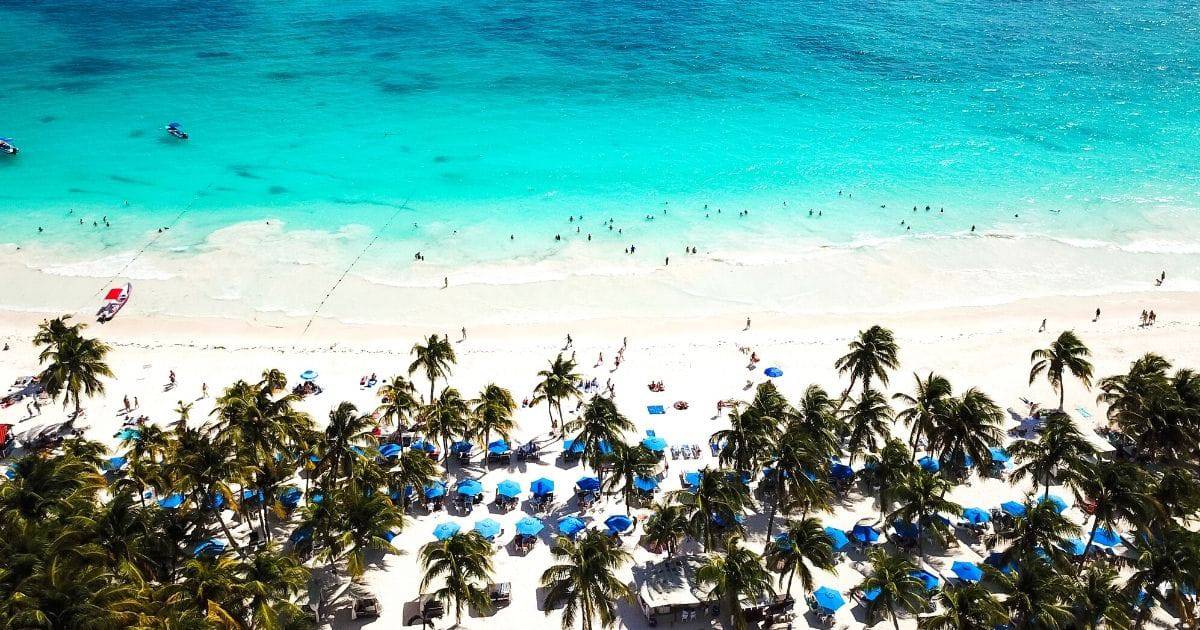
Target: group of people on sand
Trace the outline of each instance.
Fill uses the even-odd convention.
[[[1141,327],[1145,327],[1154,325],[1156,321],[1156,313],[1152,310],[1143,310],[1141,313]]]
[[[367,389],[374,387],[378,380],[376,373],[373,372],[368,376],[365,375],[360,378],[360,388]]]

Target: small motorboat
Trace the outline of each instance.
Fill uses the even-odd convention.
[[[5,137],[0,137],[0,152],[9,155],[16,155],[20,150],[13,144],[13,139]]]
[[[127,302],[131,293],[132,287],[131,283],[127,283],[122,287],[117,287],[113,288],[106,294],[103,304],[96,314],[98,322],[104,323],[113,319]]]
[[[185,140],[189,138],[188,134],[182,130],[180,123],[176,122],[170,122],[166,127],[167,132],[172,136],[179,139]]]

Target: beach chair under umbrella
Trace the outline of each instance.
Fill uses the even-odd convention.
[[[828,587],[822,586],[813,592],[812,596],[817,608],[823,613],[828,614],[833,614],[845,604],[845,600],[841,593]]]
[[[628,516],[618,514],[607,518],[604,523],[612,534],[619,534],[624,533],[633,527],[634,520]]]
[[[1058,496],[1052,494],[1039,500],[1039,503],[1044,503],[1048,502],[1053,504],[1055,511],[1060,514],[1068,508],[1068,505],[1065,500]]]
[[[963,510],[963,517],[965,521],[973,525],[980,525],[988,522],[991,520],[991,516],[989,512],[977,507],[968,507]]]
[[[1003,512],[1014,517],[1019,517],[1024,515],[1026,511],[1025,505],[1015,501],[1009,501],[1002,503],[1000,507]]]
[[[940,579],[928,572],[923,570],[919,570],[909,574],[921,581],[925,590],[930,591],[936,590],[940,585]]]
[[[967,582],[977,582],[981,580],[983,576],[982,570],[977,564],[964,561],[954,561],[951,567],[951,572],[955,574],[960,580]]]
[[[566,516],[559,520],[558,525],[558,530],[563,534],[572,538],[581,531],[586,528],[586,524],[580,518],[573,516]]]
[[[502,530],[500,523],[490,518],[485,518],[475,522],[474,530],[488,540],[493,540],[499,535]]]
[[[871,526],[863,524],[859,524],[854,526],[851,532],[851,538],[863,544],[872,544],[877,542],[880,536],[880,532]]]
[[[928,472],[938,472],[941,467],[937,459],[933,458],[932,456],[926,455],[918,460],[919,467]]]
[[[576,483],[577,490],[584,492],[597,492],[600,488],[600,480],[596,477],[586,476],[580,478]]]
[[[531,493],[537,497],[544,497],[554,492],[555,486],[554,482],[552,480],[545,478],[539,478],[533,482],[530,486]]]
[[[513,499],[517,498],[520,495],[521,489],[520,485],[516,481],[510,480],[503,480],[497,486],[497,494],[502,497]]]
[[[653,452],[663,452],[668,446],[667,442],[664,438],[657,436],[649,436],[644,438],[641,443],[643,447]]]
[[[515,528],[518,534],[524,536],[533,537],[538,535],[544,528],[544,524],[541,520],[527,516],[519,520],[516,524]]]
[[[436,539],[442,542],[460,532],[461,528],[460,525],[454,522],[447,521],[439,524],[435,528],[433,534]]]
[[[834,551],[842,551],[849,545],[849,539],[844,531],[833,527],[825,527],[824,531],[831,541],[831,545]]]
[[[1092,543],[1107,547],[1113,547],[1122,544],[1122,539],[1116,532],[1109,528],[1101,528],[1097,529]]]

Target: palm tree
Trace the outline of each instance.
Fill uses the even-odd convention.
[[[214,513],[222,530],[230,544],[239,554],[243,552],[224,519],[221,508],[215,502],[218,495],[228,508],[238,511],[241,495],[234,492],[229,484],[243,482],[254,473],[253,467],[237,459],[229,449],[195,429],[186,429],[182,435],[172,465],[177,471],[176,485],[173,489],[188,496],[194,505]]]
[[[706,468],[700,471],[700,481],[698,486],[692,490],[678,490],[673,493],[673,498],[684,507],[688,523],[688,533],[707,550],[714,550],[717,540],[718,523],[739,532],[742,526],[737,522],[751,501],[748,490],[734,472]]]
[[[631,555],[620,547],[616,539],[593,529],[575,540],[564,536],[558,537],[552,553],[557,563],[548,568],[541,576],[541,585],[547,589],[544,606],[546,614],[559,607],[563,607],[562,626],[565,630],[576,627],[592,630],[597,619],[601,628],[611,628],[616,622],[616,601],[631,598],[633,593],[614,573],[631,560]]]
[[[791,593],[793,580],[798,574],[802,589],[806,592],[812,592],[815,586],[810,564],[816,568],[836,573],[836,560],[832,546],[832,542],[818,519],[806,518],[799,521],[788,523],[785,530],[777,537],[769,539],[765,552],[768,565],[779,572],[779,585],[784,587],[784,592]]]
[[[1195,459],[1200,437],[1194,418],[1200,411],[1200,381],[1191,370],[1181,369],[1173,376],[1168,375],[1169,362],[1156,354],[1147,354],[1133,362],[1127,374],[1104,378],[1099,382],[1102,393],[1097,400],[1109,406],[1107,414],[1110,422],[1135,443],[1135,458],[1165,464],[1186,463],[1190,465]]]
[[[954,487],[949,481],[938,475],[920,469],[906,477],[896,489],[894,497],[900,506],[890,514],[889,520],[900,520],[915,524],[917,529],[919,553],[924,557],[924,539],[927,534],[939,545],[944,545],[953,535],[948,526],[940,519],[936,517],[940,514],[960,514],[963,507],[944,497]]]
[[[1064,566],[1065,550],[1069,540],[1078,536],[1081,529],[1074,522],[1058,513],[1053,502],[1027,500],[1024,505],[1024,514],[1014,517],[1012,526],[997,531],[995,535],[996,540],[1009,542],[1008,547],[1001,553],[1005,562],[1028,563],[1040,562],[1043,554],[1058,561]]]
[[[365,551],[370,550],[387,552],[393,550],[389,538],[403,528],[405,521],[403,514],[382,492],[368,492],[353,483],[326,500],[333,500],[332,512],[336,521],[338,542],[333,548],[344,550],[347,557],[347,574],[358,578],[365,572]]]
[[[937,614],[919,617],[917,626],[921,630],[992,630],[1008,621],[1004,608],[990,592],[976,583],[964,583],[941,589],[934,597],[935,603],[939,605]]]
[[[631,514],[631,505],[632,499],[638,491],[634,481],[639,477],[652,477],[656,470],[659,457],[642,445],[630,446],[620,442],[614,446],[613,453],[607,458],[611,468],[611,475],[605,479],[603,490],[609,493],[620,493],[626,508],[627,515]]]
[[[1139,625],[1143,624],[1151,612],[1154,603],[1171,604],[1182,618],[1184,627],[1193,627],[1195,620],[1192,608],[1185,600],[1184,592],[1196,592],[1200,586],[1200,534],[1172,523],[1153,536],[1135,536],[1127,543],[1133,554],[1132,565],[1134,572],[1128,578],[1125,588],[1126,593],[1137,597],[1138,602],[1136,619]]]
[[[441,440],[443,457],[448,459],[450,443],[457,437],[465,435],[468,431],[468,420],[470,413],[467,402],[455,387],[447,387],[428,405],[420,409],[419,422],[426,437],[433,440]]]
[[[281,553],[272,545],[260,550],[242,565],[239,588],[248,599],[247,604],[253,628],[285,628],[284,620],[300,616],[301,610],[290,600],[308,587],[310,572],[294,555]]]
[[[329,420],[324,433],[324,453],[319,465],[323,473],[322,477],[328,490],[336,490],[341,480],[358,477],[358,471],[367,460],[359,451],[377,444],[373,431],[376,425],[369,415],[359,413],[354,404],[344,400],[329,415]]]
[[[604,478],[604,462],[609,455],[609,451],[624,443],[623,434],[635,430],[635,426],[619,411],[612,400],[604,397],[593,397],[585,407],[582,415],[563,427],[564,433],[575,432],[574,445],[582,444],[581,460],[595,470],[603,486]]]
[[[806,435],[813,448],[828,453],[831,457],[838,452],[840,446],[837,437],[842,427],[837,417],[837,406],[824,389],[816,385],[808,385],[793,414],[788,417],[784,432],[785,434],[802,433]]]
[[[51,561],[38,565],[32,575],[17,586],[14,592],[6,593],[7,611],[6,628],[122,628],[131,626],[136,620],[139,607],[138,594],[132,583],[123,583],[115,580],[113,575],[100,566],[76,563]]]
[[[749,472],[757,469],[762,460],[773,450],[784,422],[795,413],[771,383],[760,384],[753,402],[743,411],[736,407],[729,413],[730,428],[714,432],[710,438],[710,444],[719,447],[719,462],[724,466],[731,466],[739,472]]]
[[[1066,576],[1056,571],[1051,564],[1037,559],[1030,561],[1017,563],[1005,573],[989,565],[984,565],[985,581],[1004,596],[1003,601],[1013,625],[1017,630],[1062,628],[1067,626],[1072,617],[1069,604],[1074,589],[1071,580]]]
[[[899,630],[898,615],[900,611],[916,613],[923,609],[927,602],[927,594],[921,581],[914,575],[918,569],[907,557],[891,555],[882,548],[874,548],[868,556],[871,567],[870,573],[858,587],[861,592],[877,591],[877,596],[866,604],[869,618],[873,620],[878,618],[879,613],[886,612],[893,622],[895,629]]]
[[[1086,501],[1092,504],[1092,524],[1080,563],[1081,568],[1087,557],[1099,528],[1104,527],[1111,529],[1122,523],[1145,525],[1161,510],[1151,493],[1154,486],[1153,477],[1142,468],[1127,462],[1099,460],[1087,466],[1073,488],[1077,503]]]
[[[96,339],[84,338],[77,331],[83,326],[76,326],[62,336],[52,341],[39,357],[40,363],[48,364],[39,376],[39,383],[51,397],[62,393],[64,407],[73,402],[75,418],[80,414],[83,395],[90,397],[105,391],[101,377],[112,378],[113,374],[105,360],[110,349],[108,345]]]
[[[780,438],[771,458],[766,463],[772,468],[772,477],[766,482],[771,492],[771,502],[767,528],[767,538],[771,539],[777,510],[783,510],[786,514],[798,507],[803,508],[805,518],[810,509],[827,510],[830,506],[834,493],[828,481],[828,471],[831,454],[823,437],[813,438],[813,432],[788,429]]]
[[[420,369],[430,383],[429,401],[434,401],[436,381],[448,377],[456,360],[455,352],[450,341],[433,334],[428,337],[425,345],[415,344],[410,352],[416,357],[407,370],[410,375]]]
[[[416,391],[412,382],[401,375],[397,375],[381,386],[378,393],[382,402],[377,409],[381,423],[385,426],[396,426],[403,429],[419,408]]]
[[[851,405],[843,411],[841,419],[845,423],[848,434],[847,448],[850,453],[850,464],[852,465],[859,452],[876,450],[879,440],[884,439],[891,433],[886,423],[892,418],[893,413],[885,397],[876,390],[865,389],[858,400],[851,400]]]
[[[513,416],[517,406],[509,390],[494,384],[488,384],[481,391],[473,409],[471,417],[471,431],[479,440],[481,448],[486,448],[490,441],[491,434],[495,433],[505,440],[509,440],[515,427]]]
[[[679,542],[689,529],[687,514],[684,506],[663,502],[654,505],[643,529],[643,533],[646,543],[650,546],[665,549],[669,557],[675,555]]]
[[[1057,392],[1060,397],[1059,410],[1063,409],[1065,393],[1063,377],[1068,373],[1076,377],[1087,389],[1091,388],[1092,366],[1087,359],[1091,352],[1076,335],[1073,331],[1065,331],[1046,348],[1035,350],[1031,355],[1032,366],[1028,383],[1032,384],[1044,372],[1053,391]]]
[[[551,361],[548,369],[539,371],[537,376],[541,379],[535,387],[532,403],[537,404],[543,401],[547,402],[549,418],[553,429],[558,426],[555,420],[553,411],[557,410],[559,422],[564,420],[561,407],[563,399],[578,398],[582,395],[577,385],[581,378],[575,373],[576,363],[570,359],[564,359],[560,352],[555,359]]]
[[[999,446],[1003,441],[1004,412],[984,392],[972,387],[960,396],[948,398],[942,406],[943,413],[938,414],[938,422],[930,435],[930,451],[936,454],[940,461],[956,470],[965,469],[966,462],[972,460],[985,467],[990,466],[992,460],[990,448]]]
[[[460,622],[466,606],[472,606],[485,613],[491,611],[492,603],[487,587],[493,572],[492,562],[493,546],[476,531],[455,534],[445,540],[429,542],[422,547],[419,554],[423,573],[420,589],[424,591],[434,584],[441,584],[431,594],[445,606],[453,608],[457,626]]]
[[[1008,449],[1018,466],[1012,471],[1011,478],[1013,482],[1021,480],[1027,476],[1044,486],[1043,498],[1048,497],[1051,481],[1056,477],[1066,485],[1073,485],[1083,473],[1087,459],[1095,455],[1095,448],[1087,441],[1067,414],[1056,411],[1048,416],[1038,441],[1020,440],[1010,445]]]
[[[885,386],[889,384],[888,370],[898,369],[898,346],[891,331],[876,324],[865,331],[859,331],[858,338],[848,345],[849,351],[834,362],[839,374],[850,374],[850,382],[843,397],[843,401],[857,382],[861,382],[863,392],[870,390],[871,380],[876,379]]]
[[[742,601],[757,601],[766,596],[776,594],[770,576],[763,564],[761,556],[740,544],[740,539],[735,535],[730,535],[725,542],[725,554],[709,554],[705,563],[697,569],[696,576],[701,585],[707,586],[707,596],[719,599],[722,618],[736,630],[745,630],[748,626]]]
[[[1115,630],[1127,630],[1131,624],[1129,612],[1134,609],[1134,603],[1119,583],[1117,569],[1106,564],[1094,564],[1083,573],[1072,597],[1072,611],[1075,627],[1088,630],[1100,630],[1105,628]]]
[[[914,462],[917,447],[923,435],[927,437],[935,432],[940,424],[940,417],[944,412],[945,405],[952,393],[952,388],[948,379],[931,372],[924,380],[915,373],[913,374],[915,386],[913,395],[901,393],[894,394],[892,398],[905,404],[906,408],[900,411],[895,419],[907,423],[911,428],[909,445],[913,450]]]
[[[409,499],[405,488],[411,488],[414,493],[420,490],[440,477],[441,472],[437,464],[423,452],[406,448],[395,458],[384,472],[387,480],[387,486],[392,493],[400,492],[402,508],[408,509]]]
[[[40,324],[33,338],[33,346],[53,346],[58,344],[63,340],[69,337],[78,335],[79,332],[86,324],[71,324],[67,322],[73,317],[68,314],[57,318],[45,320]]]
[[[896,490],[907,478],[918,470],[905,444],[897,438],[891,438],[877,454],[868,457],[870,468],[868,477],[876,488],[876,499],[880,513],[880,520],[883,520],[885,514],[896,501]]]

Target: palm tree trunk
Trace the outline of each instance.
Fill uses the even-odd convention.
[[[1088,539],[1083,552],[1080,557],[1078,574],[1081,574],[1087,559],[1088,552],[1093,544],[1099,524],[1098,514],[1093,516],[1093,522]]]
[[[782,500],[782,471],[776,469],[775,474],[775,498],[771,505],[771,509],[768,520],[767,535],[768,542],[770,542],[773,531],[774,522],[778,507]]]
[[[239,555],[245,558],[245,554],[242,549],[237,543],[234,537],[228,527],[221,513],[219,507],[216,511],[216,515],[221,528],[230,544]]]
[[[1059,411],[1063,410],[1065,398],[1065,387],[1061,384],[1059,388],[1060,398]]]
[[[554,418],[553,411],[554,407],[553,404],[552,399],[548,397],[547,402],[548,417],[550,421],[550,426],[552,430],[557,427]]]
[[[889,607],[889,612],[892,619],[895,630],[899,630],[898,617],[893,604],[889,604],[888,609]]]

